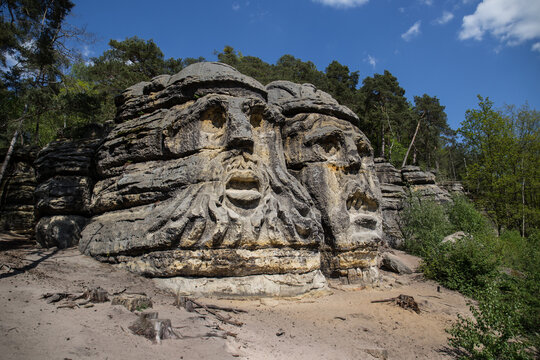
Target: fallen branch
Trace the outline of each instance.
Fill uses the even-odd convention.
[[[239,327],[243,326],[243,323],[235,320],[230,317],[225,317],[213,309],[234,312],[241,312],[240,310],[229,308],[222,308],[215,306],[211,307],[198,302],[192,299],[185,297],[177,297],[177,298],[174,304],[178,307],[183,307],[189,312],[197,312],[195,308],[202,308],[208,313],[216,317],[221,322]]]

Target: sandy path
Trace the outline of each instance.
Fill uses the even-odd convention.
[[[386,273],[386,283],[379,289],[364,289],[333,284],[328,292],[295,299],[263,299],[249,300],[197,299],[206,304],[214,304],[246,310],[247,313],[232,315],[235,319],[245,323],[242,327],[220,324],[213,315],[204,317],[173,306],[173,296],[156,288],[152,281],[123,271],[81,255],[74,249],[60,251],[36,249],[30,243],[5,235],[0,238],[0,264],[8,264],[12,269],[0,268],[0,358],[5,359],[224,359],[232,358],[263,359],[451,359],[444,351],[447,335],[444,330],[455,320],[458,313],[468,314],[466,300],[460,294],[444,289],[437,293],[437,283],[423,280],[420,274],[401,276]],[[40,298],[43,293],[64,291],[77,292],[84,288],[100,286],[111,293],[125,289],[129,292],[146,292],[154,302],[154,310],[163,318],[169,318],[182,339],[164,341],[160,346],[129,332],[128,327],[137,317],[122,306],[107,303],[97,304],[90,308],[60,309]],[[420,305],[421,314],[403,309],[391,303],[371,303],[371,301],[394,297],[400,294],[412,295]],[[218,327],[236,333],[237,337],[223,338],[204,336]]]

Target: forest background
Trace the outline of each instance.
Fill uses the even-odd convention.
[[[477,106],[466,111],[459,128],[455,130],[449,127],[443,99],[434,94],[417,94],[409,102],[397,78],[388,70],[360,79],[360,72],[333,60],[322,72],[312,63],[286,53],[272,64],[254,56],[246,56],[229,45],[220,50],[214,52],[215,60],[225,63],[265,84],[275,80],[287,80],[299,83],[310,83],[327,92],[358,115],[359,120],[356,124],[370,139],[377,157],[382,157],[396,166],[416,165],[436,173],[438,181],[462,181],[473,204],[464,199],[457,199],[446,207],[430,203],[419,204],[414,198],[409,200],[404,218],[405,249],[424,257],[424,274],[479,300],[478,306],[472,308],[475,321],[461,319],[450,331],[452,344],[468,358],[530,358],[540,347],[540,278],[540,112],[526,104],[496,107],[489,97],[478,95]],[[78,138],[87,124],[100,124],[113,120],[115,116],[114,98],[128,87],[161,74],[175,74],[188,65],[207,60],[203,57],[167,58],[153,40],[134,36],[121,40],[110,40],[108,49],[98,56],[88,59],[82,56],[79,44],[92,44],[93,35],[68,23],[65,19],[75,6],[70,0],[0,0],[0,148],[4,148],[4,166],[9,160],[10,149],[20,146],[42,147],[55,139]],[[442,245],[442,238],[453,231],[465,231],[470,237],[454,245]],[[2,166],[0,182],[6,167]]]

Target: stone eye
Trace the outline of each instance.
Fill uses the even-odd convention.
[[[323,149],[326,154],[332,155],[339,151],[341,147],[340,140],[338,137],[333,134],[320,138],[317,142],[317,144]]]
[[[208,132],[212,133],[220,131],[223,129],[226,122],[226,118],[225,113],[222,108],[218,107],[213,107],[206,110],[202,113],[200,118],[202,125],[202,130]]]

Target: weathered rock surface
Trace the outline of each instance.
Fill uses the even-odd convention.
[[[38,157],[35,162],[36,173],[38,182],[42,182],[55,176],[72,176],[76,175],[89,177],[93,176],[93,163],[95,152],[100,143],[100,139],[85,139],[77,141],[72,141],[60,140],[50,143],[43,149],[39,153]]]
[[[438,183],[439,186],[451,194],[459,195],[463,195],[465,194],[465,190],[462,183],[458,181],[445,181]]]
[[[209,94],[222,94],[243,97],[247,95],[266,99],[266,93],[263,86],[255,80],[240,73],[230,66],[222,63],[212,63],[211,67],[206,63],[199,63],[189,66],[174,76],[160,75],[148,82],[138,83],[127,89],[115,100],[118,109],[116,121],[119,122],[138,117],[142,114],[150,113],[162,108],[170,108]]]
[[[173,278],[157,278],[154,280],[158,286],[171,290],[181,296],[204,296],[209,295],[229,298],[253,296],[295,296],[312,291],[325,290],[327,287],[326,277],[318,270],[301,274],[285,274],[255,275],[239,277],[208,278],[204,277],[194,278],[179,277]]]
[[[393,165],[387,162],[382,158],[375,158],[375,165],[376,173],[380,183],[382,196],[383,233],[383,241],[391,246],[396,247],[400,245],[403,239],[403,235],[401,229],[401,223],[400,212],[403,208],[403,201],[407,196],[401,174]]]
[[[0,184],[0,230],[5,231],[11,231],[19,233],[32,233],[34,229],[34,192],[36,185],[36,179],[34,171],[33,163],[37,155],[37,148],[25,148],[17,149],[13,152],[9,166],[6,171],[2,184]],[[0,157],[3,160],[5,152]]]
[[[403,240],[403,234],[401,230],[402,225],[400,212],[403,210],[404,200],[410,196],[417,196],[421,200],[428,200],[440,203],[446,203],[452,201],[450,193],[435,182],[435,174],[428,171],[422,171],[420,167],[416,166],[406,166],[400,171],[382,158],[375,158],[375,164],[376,172],[380,182],[382,197],[383,229],[385,243],[393,247],[401,247]],[[460,187],[460,183],[452,183],[458,192]]]
[[[322,222],[325,232],[325,243],[322,249],[322,269],[327,275],[345,277],[352,281],[363,281],[366,269],[375,268],[378,250],[382,234],[381,195],[373,160],[373,150],[367,137],[355,126],[350,121],[358,122],[356,115],[346,107],[340,105],[328,94],[317,89],[311,84],[300,85],[285,81],[277,81],[267,85],[270,103],[277,105],[287,118],[282,133],[286,161],[290,172],[294,174],[308,190],[322,216]]]
[[[96,166],[99,178],[93,189],[91,208],[95,215],[84,229],[79,247],[82,252],[103,261],[119,263],[135,272],[156,277],[199,276],[243,276],[261,274],[300,274],[318,270],[321,264],[319,249],[324,239],[319,214],[306,190],[286,169],[279,126],[283,120],[282,115],[266,103],[266,91],[259,83],[226,65],[214,63],[201,63],[190,66],[172,77],[163,76],[128,88],[117,101],[118,109],[117,123],[98,150]]]
[[[81,232],[92,213],[91,205],[92,193],[96,175],[95,168],[95,162],[96,152],[102,141],[94,136],[101,136],[107,133],[107,127],[93,124],[81,131],[88,137],[77,140],[60,140],[52,142],[40,151],[35,162],[37,179],[39,183],[34,192],[35,212],[37,217],[36,232],[36,238],[39,244],[45,247],[57,246],[61,248],[73,246],[78,244]]]
[[[77,215],[89,215],[90,211],[91,189],[92,181],[90,178],[82,176],[55,176],[38,185],[35,191],[36,205],[36,213],[38,216],[70,214]]]

